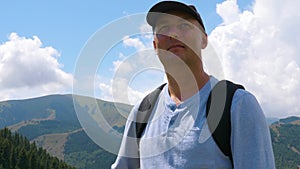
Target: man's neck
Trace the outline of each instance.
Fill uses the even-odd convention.
[[[168,72],[167,75],[168,80],[169,84],[169,93],[173,101],[178,105],[182,102],[191,97],[195,94],[208,82],[209,78],[209,76],[205,73],[201,67],[199,67],[195,69],[191,69],[187,71],[181,70],[175,70],[172,72]]]

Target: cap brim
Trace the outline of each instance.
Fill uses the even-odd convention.
[[[197,18],[197,12],[192,9],[187,5],[180,2],[170,1],[162,1],[164,2],[160,2],[153,6],[149,11],[146,18],[148,24],[154,27],[158,18],[160,13],[167,13],[170,11],[181,11],[187,13],[196,18]]]

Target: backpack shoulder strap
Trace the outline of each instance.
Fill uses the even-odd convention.
[[[139,147],[140,141],[140,139],[144,130],[147,125],[149,118],[157,100],[157,99],[163,88],[166,84],[163,84],[146,96],[144,98],[140,104],[136,113],[135,120],[131,121],[129,125],[128,137],[136,138],[137,147],[133,146],[134,148],[138,148],[136,150],[136,152],[139,157],[140,153]],[[132,164],[136,166],[132,168],[140,168],[140,158],[138,157],[132,157],[134,158],[129,158],[129,160],[133,160],[132,163]]]
[[[214,140],[224,155],[229,156],[233,167],[233,160],[232,156],[230,140],[231,134],[231,105],[232,99],[234,94],[237,89],[244,89],[244,87],[226,80],[222,80],[217,83],[212,90],[209,95],[208,100],[206,106],[206,114],[208,126],[212,134]]]
[[[146,96],[142,101],[138,109],[136,123],[136,138],[141,138],[143,131],[144,131],[148,121],[151,113],[153,109],[158,97],[166,83],[164,83]]]

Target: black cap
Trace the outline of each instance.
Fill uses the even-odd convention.
[[[189,14],[195,18],[200,24],[205,32],[205,28],[202,20],[200,15],[197,11],[194,5],[187,5],[183,3],[174,1],[163,1],[154,5],[149,11],[147,15],[146,19],[149,25],[151,25],[154,29],[157,20],[159,16],[158,14],[161,13],[167,13],[171,11],[181,11]]]

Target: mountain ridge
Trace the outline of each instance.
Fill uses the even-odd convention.
[[[114,160],[116,155],[108,152],[95,143],[89,137],[83,128],[81,122],[78,118],[74,105],[73,95],[70,94],[64,95],[59,94],[27,99],[7,101],[0,102],[0,128],[9,127],[12,131],[17,132],[25,136],[31,141],[44,148],[53,155],[80,169],[87,168],[91,169],[108,168]],[[300,163],[299,156],[300,158],[300,144],[297,144],[300,138],[296,137],[300,132],[300,117],[292,116],[282,119],[272,118],[267,120],[270,125],[270,130],[272,138],[272,143],[274,150],[277,168],[294,167],[299,167]],[[101,107],[103,116],[111,126],[111,130],[122,133],[124,129],[124,125],[126,121],[126,117],[130,112],[132,105],[110,102],[98,99],[82,96],[84,99],[91,100]],[[87,111],[90,107],[84,107]],[[77,95],[75,97],[82,97]]]

